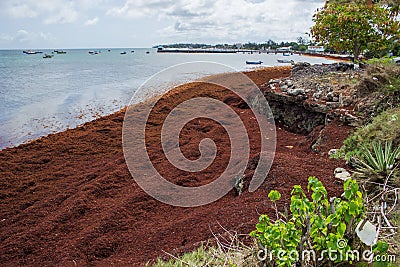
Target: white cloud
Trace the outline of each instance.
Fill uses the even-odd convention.
[[[39,14],[34,10],[32,10],[30,6],[27,4],[21,3],[23,4],[17,4],[12,6],[8,11],[11,16],[17,18],[33,18],[37,16]]]
[[[93,26],[97,24],[99,20],[99,19],[100,18],[96,17],[92,19],[88,19],[84,24],[86,26]]]
[[[51,35],[52,34],[40,32],[30,32],[26,30],[22,29],[21,29],[19,30],[13,34],[4,34],[0,35],[0,41],[5,42],[13,42],[30,44],[42,41],[47,41],[53,39]]]
[[[113,16],[129,18],[152,18],[169,23],[157,32],[163,37],[173,40],[203,40],[228,41],[253,40],[258,38],[287,39],[295,40],[298,36],[303,36],[312,24],[311,17],[316,8],[323,6],[324,0],[314,0],[310,1],[296,0],[277,1],[273,0],[218,0],[214,1],[196,0],[126,0],[122,6],[111,8],[106,14]]]
[[[78,19],[79,15],[77,8],[77,4],[80,3],[75,1],[59,0],[15,0],[17,1],[9,0],[1,0],[0,5],[0,9],[4,12],[10,16],[14,18],[29,18],[42,17],[44,24],[63,23],[70,23],[74,22]]]

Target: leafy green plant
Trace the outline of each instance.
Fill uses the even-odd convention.
[[[372,52],[384,50],[392,47],[399,37],[400,22],[395,19],[399,11],[392,6],[378,5],[369,6],[355,1],[348,3],[339,3],[333,2],[318,10],[312,20],[316,23],[311,29],[312,36],[316,42],[333,48],[337,51],[349,51],[353,53],[356,62],[360,53],[367,49]]]
[[[393,170],[395,168],[395,164],[399,157],[400,153],[400,147],[393,148],[392,142],[385,142],[384,146],[381,141],[379,141],[373,142],[371,150],[363,146],[363,152],[361,158],[355,162],[355,167],[358,173],[362,176],[367,177],[371,175],[375,175],[381,178],[381,179],[385,179]]]
[[[400,145],[400,108],[394,108],[386,111],[374,118],[373,121],[359,128],[344,141],[344,145],[340,150],[340,155],[345,155],[346,160],[349,160],[350,156],[361,157],[363,152],[363,147],[370,149],[372,149],[372,143],[379,141],[384,142],[388,141],[393,143],[394,147]]]
[[[355,249],[362,249],[354,234],[356,225],[360,222],[365,215],[365,209],[363,203],[362,194],[356,181],[351,179],[347,180],[344,184],[344,192],[341,198],[334,198],[328,199],[327,191],[321,182],[316,177],[309,177],[308,190],[311,194],[311,201],[306,195],[301,186],[295,185],[291,193],[290,216],[279,215],[276,210],[277,218],[274,222],[266,215],[261,215],[255,230],[249,234],[257,240],[265,255],[264,261],[274,266],[293,266],[296,262],[302,265],[319,266],[347,262],[356,260],[350,252]],[[269,195],[271,201],[275,203],[281,197],[274,190]],[[350,255],[347,257],[325,257],[328,251],[334,251],[339,255]],[[309,257],[303,257],[304,253],[312,251],[316,254]]]

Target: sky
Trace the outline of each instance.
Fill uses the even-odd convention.
[[[160,44],[181,43],[206,43],[210,44],[225,43],[265,42],[270,39],[277,41],[294,41],[299,37],[305,37],[312,23],[312,16],[316,9],[324,6],[324,0],[0,0],[0,49],[70,48],[147,47]]]

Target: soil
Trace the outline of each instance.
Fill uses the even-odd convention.
[[[66,266],[102,266],[111,264],[141,266],[160,257],[167,257],[163,251],[176,254],[193,250],[204,241],[213,240],[213,233],[224,233],[223,228],[245,234],[253,230],[261,212],[273,215],[271,203],[267,201],[267,194],[272,189],[279,190],[283,196],[279,204],[280,208],[290,201],[290,192],[294,184],[299,184],[306,188],[308,176],[315,176],[322,180],[330,195],[340,195],[343,185],[334,179],[333,172],[336,167],[343,167],[344,162],[328,158],[326,154],[314,153],[311,147],[318,137],[323,151],[339,147],[351,128],[334,122],[320,131],[304,135],[292,133],[277,125],[277,145],[273,165],[265,181],[257,191],[250,193],[246,190],[238,197],[232,189],[226,196],[208,205],[192,208],[175,207],[159,202],[148,195],[136,184],[129,172],[123,156],[121,134],[125,110],[116,113],[85,124],[77,128],[48,136],[14,148],[0,150],[0,264],[6,266],[24,265],[35,266],[53,265]],[[191,186],[208,183],[217,177],[230,155],[229,141],[224,132],[211,121],[199,119],[188,125],[182,134],[180,142],[183,154],[189,158],[198,158],[198,142],[205,137],[215,140],[220,151],[216,158],[217,164],[212,164],[203,172],[193,174],[189,177],[172,167],[159,149],[159,139],[157,135],[166,109],[172,108],[180,101],[197,95],[211,96],[230,104],[246,123],[251,142],[250,163],[246,171],[245,185],[254,170],[254,164],[260,149],[256,125],[251,122],[254,115],[235,95],[211,85],[188,84],[173,90],[156,105],[153,119],[160,119],[159,124],[149,128],[146,141],[156,166],[167,174],[170,181],[180,185]],[[246,73],[258,86],[272,79],[290,75],[290,68],[282,67],[258,70]]]

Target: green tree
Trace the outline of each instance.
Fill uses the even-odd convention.
[[[313,21],[316,23],[311,29],[312,36],[317,43],[331,47],[340,52],[352,52],[355,60],[363,51],[368,50],[373,52],[391,48],[395,42],[399,41],[399,35],[400,24],[398,20],[398,10],[397,6],[376,4],[371,5],[363,3],[346,3],[352,1],[338,1],[339,3],[335,2],[328,4],[314,15]]]

